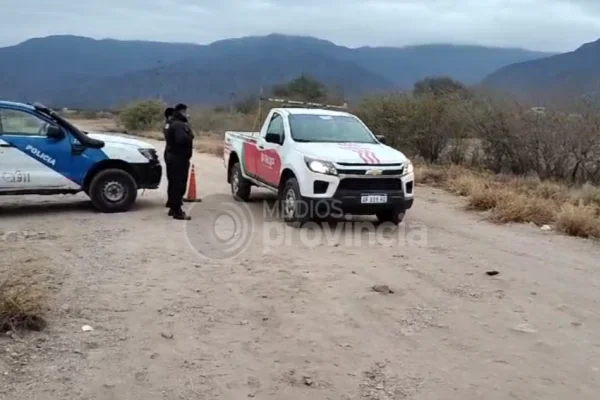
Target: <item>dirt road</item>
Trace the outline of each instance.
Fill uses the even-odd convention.
[[[200,194],[206,199],[191,211],[195,218],[187,225],[166,217],[164,190],[144,193],[133,212],[117,215],[95,214],[84,196],[0,198],[1,271],[32,266],[43,273],[53,293],[47,331],[25,335],[19,340],[0,338],[0,398],[9,400],[107,399],[276,399],[280,400],[321,399],[595,399],[600,391],[600,327],[600,246],[587,241],[564,237],[529,226],[497,226],[480,221],[481,216],[460,211],[460,200],[438,191],[420,186],[414,208],[399,232],[328,232],[286,231],[282,224],[263,217],[263,202],[249,204],[251,229],[239,235],[242,252],[232,259],[206,259],[199,252],[221,258],[224,253],[210,241],[211,215],[228,205],[229,191],[222,162],[215,157],[195,154]],[[388,285],[394,294],[372,292],[372,285]],[[218,220],[219,234],[229,229],[227,220]],[[90,325],[95,330],[83,333],[81,326]],[[501,272],[494,277],[485,274],[490,269]],[[270,197],[257,191],[258,198]]]

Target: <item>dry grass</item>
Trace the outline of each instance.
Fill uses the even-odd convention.
[[[194,147],[197,152],[215,155],[221,157],[223,156],[224,144],[223,136],[211,133],[199,133],[194,140]],[[140,132],[134,133],[136,136],[148,138],[155,140],[163,141],[164,139],[162,132],[149,131],[147,132]]]
[[[474,190],[470,193],[464,196],[468,196],[467,208],[476,211],[486,211],[495,209],[501,202],[505,202],[507,197],[511,194],[506,190],[501,190],[484,187],[483,186],[478,189]]]
[[[203,153],[211,154],[219,157],[223,157],[224,147],[224,140],[222,136],[218,135],[213,135],[209,136],[202,136],[194,140],[194,147],[198,152]]]
[[[597,206],[589,205],[581,205],[565,204],[556,215],[556,228],[569,235],[583,237],[600,238],[600,214]]]
[[[0,277],[0,332],[24,330],[32,330],[39,331],[44,329],[47,324],[44,316],[44,312],[47,299],[47,294],[46,289],[40,281],[44,281],[36,274],[29,274],[18,271],[11,271],[8,277]]]
[[[251,113],[247,115],[239,113],[216,112],[210,109],[192,108],[190,111],[190,124],[196,132],[216,132],[223,133],[226,131],[244,131],[251,130],[255,123],[256,115]],[[266,113],[263,113],[263,118],[266,118]],[[262,124],[262,119],[257,123]],[[260,125],[256,128],[256,129],[260,129]]]
[[[546,199],[533,197],[513,191],[499,189],[498,191],[502,193],[498,198],[498,202],[491,210],[490,220],[500,223],[507,223],[511,222],[520,223],[527,223],[531,222],[539,226],[553,223],[558,207],[556,203]]]
[[[164,141],[164,136],[162,132],[154,131],[145,131],[141,132],[131,132],[131,134],[140,137],[147,138],[159,141]]]
[[[115,119],[104,118],[100,119],[76,119],[70,118],[72,123],[82,130],[93,132],[123,132],[123,128],[118,125]]]
[[[495,175],[458,166],[440,166],[420,165],[415,168],[417,182],[425,184],[429,184],[467,198],[466,208],[475,211],[488,211],[488,219],[498,223],[533,223],[537,225],[553,225],[555,229],[571,236],[594,238],[600,238],[600,187],[587,184],[579,187],[571,187],[563,184],[531,178],[520,178],[508,175]]]
[[[223,155],[224,143],[223,137],[224,136],[208,132],[199,132],[194,141],[194,147],[197,152],[215,155],[220,157]],[[154,131],[143,131],[139,132],[131,132],[131,134],[136,136],[160,141],[164,141],[164,137],[162,132]],[[94,125],[87,123],[80,124],[82,128],[85,126],[92,131],[89,127]],[[118,128],[115,128],[111,131],[119,132]],[[110,130],[103,129],[102,132],[110,132]],[[109,126],[108,124],[103,126]]]
[[[192,109],[191,116],[191,123],[195,131],[196,137],[194,141],[194,147],[198,152],[215,155],[221,157],[223,154],[224,143],[223,142],[223,133],[228,130],[250,130],[254,122],[254,116],[250,115],[222,113],[216,113],[211,110],[197,109]],[[116,119],[105,118],[89,119],[69,116],[78,127],[87,131],[104,132],[120,132],[160,141],[165,140],[161,131],[146,130],[142,131],[127,131],[124,127],[120,126]]]

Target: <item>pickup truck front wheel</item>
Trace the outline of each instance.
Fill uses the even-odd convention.
[[[231,174],[230,178],[231,186],[231,190],[233,198],[238,201],[248,201],[250,197],[251,186],[251,182],[244,178],[241,171],[241,167],[239,163],[240,162],[236,162],[231,169]]]
[[[400,224],[403,220],[405,215],[405,210],[401,208],[396,208],[378,212],[376,215],[379,222],[382,223],[390,222],[396,225]]]
[[[310,220],[310,211],[302,199],[298,183],[296,178],[291,178],[286,181],[283,189],[280,193],[280,200],[282,212],[284,220],[288,225],[296,228],[300,227]]]
[[[98,210],[104,213],[115,213],[128,211],[134,203],[137,197],[137,185],[134,178],[126,171],[119,169],[107,169],[99,172],[91,181],[88,193],[94,207]]]

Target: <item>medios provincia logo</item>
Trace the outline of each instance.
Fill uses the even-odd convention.
[[[284,251],[287,246],[310,249],[317,246],[378,247],[391,248],[407,246],[420,247],[427,247],[427,227],[423,223],[406,218],[399,226],[390,222],[378,223],[376,219],[363,216],[338,215],[334,218],[316,214],[300,228],[289,226],[283,221],[281,204],[276,199],[251,201],[247,203],[235,201],[229,194],[215,194],[204,197],[202,203],[195,203],[186,211],[192,218],[185,226],[185,232],[189,245],[197,254],[206,259],[219,260],[231,259],[249,252],[263,254]]]

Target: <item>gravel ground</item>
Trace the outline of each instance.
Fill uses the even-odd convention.
[[[600,389],[600,320],[598,316],[600,247],[594,242],[564,237],[526,225],[500,226],[481,221],[481,215],[463,213],[461,200],[436,190],[420,186],[414,206],[397,232],[354,230],[328,223],[325,230],[291,230],[263,212],[272,195],[256,190],[253,202],[246,206],[232,203],[221,159],[196,153],[194,160],[202,203],[194,204],[190,212],[194,218],[189,224],[166,217],[164,188],[144,193],[129,214],[105,215],[95,213],[85,196],[27,197],[0,197],[0,272],[4,274],[15,268],[34,270],[50,287],[49,326],[45,332],[0,338],[0,398],[9,400],[107,399],[276,399],[280,400],[321,399],[596,399]],[[219,245],[211,234],[215,225],[221,237],[231,231],[231,219],[214,217],[227,209],[245,224],[229,244]],[[84,333],[83,326],[88,325],[94,329]]]

